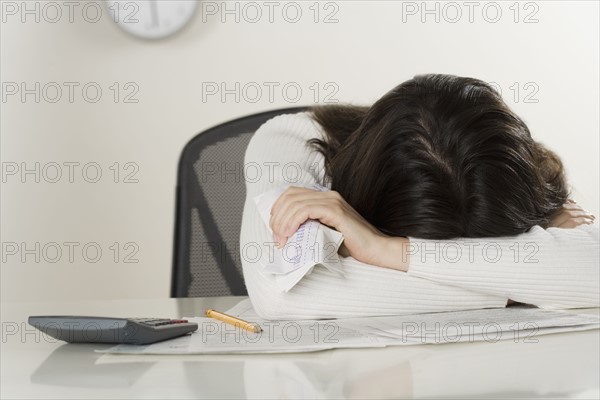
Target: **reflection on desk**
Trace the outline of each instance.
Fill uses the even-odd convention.
[[[154,363],[141,363],[133,361],[126,363],[95,365],[99,357],[93,350],[105,347],[107,345],[87,344],[63,344],[51,353],[37,369],[31,374],[31,382],[35,384],[74,387],[96,388],[115,387],[127,388],[137,381],[152,367]]]
[[[177,356],[101,355],[92,351],[103,346],[84,344],[42,343],[7,339],[2,348],[2,397],[24,398],[39,397],[84,398],[88,397],[267,398],[359,398],[504,397],[556,397],[597,398],[599,393],[599,330],[539,336],[537,343],[516,342],[509,340],[492,343],[481,342],[366,349],[342,349],[302,354],[248,355],[205,355]],[[175,299],[67,304],[2,304],[3,321],[26,321],[27,315],[55,312],[72,313],[92,312],[97,315],[132,316],[154,315],[176,317],[209,307],[226,309],[241,298],[208,298],[204,299]]]

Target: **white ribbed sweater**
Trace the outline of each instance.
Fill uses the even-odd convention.
[[[246,286],[255,310],[261,317],[269,319],[305,319],[404,314],[498,307],[504,307],[509,299],[546,308],[598,307],[600,302],[599,251],[599,233],[597,225],[582,225],[574,229],[544,228],[536,226],[526,233],[509,237],[439,241],[410,238],[408,273],[365,264],[350,257],[339,257],[345,273],[344,277],[333,275],[319,264],[286,294],[275,287],[274,276],[262,272],[273,240],[259,214],[253,200],[255,196],[281,185],[322,183],[324,159],[322,155],[306,144],[309,138],[324,138],[324,131],[308,113],[279,115],[263,124],[253,136],[246,151],[244,172],[247,191],[240,236],[240,249]]]

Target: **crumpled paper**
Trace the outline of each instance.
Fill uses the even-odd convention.
[[[310,274],[315,266],[322,265],[333,273],[343,275],[339,257],[337,252],[344,238],[341,233],[315,220],[309,219],[301,225],[295,233],[290,237],[282,249],[274,247],[274,251],[269,258],[263,272],[268,274],[275,275],[276,284],[282,291],[287,292],[306,275]],[[320,191],[326,191],[331,190],[323,186],[315,184],[313,185],[286,185],[277,187],[254,198],[258,211],[270,234],[274,234],[269,226],[270,214],[273,204],[285,189],[290,186],[301,186]]]

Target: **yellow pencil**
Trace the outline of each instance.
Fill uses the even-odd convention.
[[[262,328],[258,324],[247,322],[232,316],[217,311],[212,309],[208,309],[205,311],[205,315],[210,318],[213,318],[240,328],[256,333],[262,332]]]

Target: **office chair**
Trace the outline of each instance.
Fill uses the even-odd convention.
[[[306,111],[309,107],[294,107],[258,113],[226,122],[200,133],[190,140],[184,148],[179,161],[176,194],[176,207],[171,297],[200,297],[238,295],[247,295],[243,278],[239,247],[239,237],[246,192],[243,170],[244,157],[247,146],[254,132],[266,121],[278,115]]]

